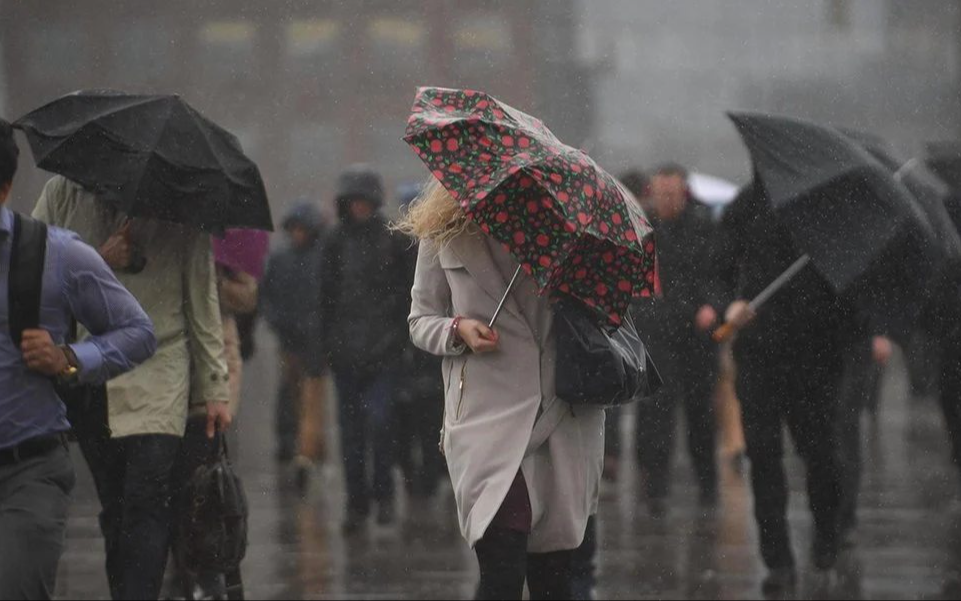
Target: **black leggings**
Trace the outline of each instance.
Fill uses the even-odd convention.
[[[480,568],[480,582],[476,597],[479,601],[496,600],[522,600],[525,580],[529,588],[531,601],[567,600],[572,598],[571,580],[573,551],[564,551],[541,554],[527,553],[528,534],[507,529],[490,528],[475,548]]]

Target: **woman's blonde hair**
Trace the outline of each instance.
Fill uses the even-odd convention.
[[[432,242],[442,247],[470,230],[471,224],[460,204],[456,201],[436,178],[430,177],[419,197],[413,202],[401,220],[393,225],[394,229],[419,240]]]

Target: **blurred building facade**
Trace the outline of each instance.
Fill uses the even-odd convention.
[[[873,132],[890,140],[908,157],[920,153],[925,140],[958,138],[961,133],[961,2],[954,0],[905,1],[901,0],[778,0],[673,0],[669,2],[639,2],[632,0],[579,0],[579,55],[594,66],[597,104],[596,138],[600,141],[595,157],[613,168],[637,164],[649,167],[661,161],[678,160],[698,169],[744,182],[750,176],[747,156],[724,112],[739,109],[789,114]]]
[[[426,172],[400,139],[417,85],[482,88],[519,107],[539,114],[563,139],[578,143],[587,138],[593,122],[589,80],[577,71],[575,40],[575,0],[443,0],[393,1],[226,0],[141,2],[46,0],[42,2],[0,0],[0,96],[4,96],[9,119],[60,95],[81,88],[115,88],[134,92],[177,93],[239,136],[246,150],[261,166],[277,213],[293,198],[304,197],[329,203],[335,176],[343,166],[356,161],[370,162],[385,174],[389,186],[425,177]],[[19,188],[32,195],[42,182],[43,174],[27,173]]]
[[[674,0],[667,2],[628,0],[172,0],[165,2],[116,2],[112,0],[0,0],[0,108],[9,119],[61,94],[80,88],[108,87],[147,92],[176,92],[235,133],[263,170],[277,213],[293,198],[305,197],[329,203],[335,174],[350,161],[369,161],[384,172],[390,185],[422,178],[426,173],[400,139],[415,88],[424,85],[480,88],[541,117],[567,143],[587,148],[610,170],[676,159],[703,171],[743,182],[750,176],[747,155],[724,113],[735,108],[790,114],[878,133],[897,144],[907,156],[918,153],[926,140],[957,138],[961,129],[961,3],[957,0],[769,0]],[[35,194],[44,176],[26,169],[18,188],[27,198]]]

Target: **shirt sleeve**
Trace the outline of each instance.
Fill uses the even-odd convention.
[[[70,345],[80,364],[80,381],[87,384],[99,384],[128,371],[152,357],[156,350],[157,344],[152,323],[135,298],[122,286],[97,252],[72,234],[65,241],[59,263],[60,275],[67,304],[76,320],[92,334],[83,342]]]
[[[185,295],[184,301],[192,363],[192,377],[191,404],[197,404],[229,400],[229,377],[226,362],[222,322],[219,301],[217,282],[210,237],[205,234],[195,234],[187,252],[184,287]]]

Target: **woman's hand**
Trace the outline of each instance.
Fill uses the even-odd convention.
[[[463,319],[459,323],[454,334],[475,353],[485,353],[495,351],[498,347],[499,337],[497,333],[485,324],[477,320],[469,319]]]

